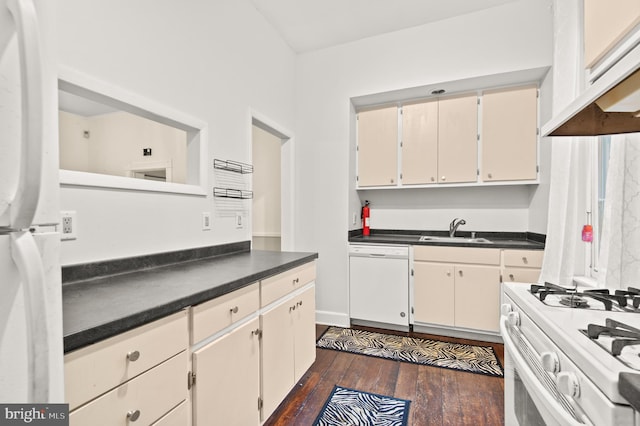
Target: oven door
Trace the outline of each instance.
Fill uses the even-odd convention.
[[[507,317],[502,316],[500,322],[501,333],[504,341],[505,355],[505,424],[510,425],[529,426],[527,425],[569,426],[594,425],[585,417],[584,413],[578,412],[558,390],[555,382],[543,369],[536,351],[519,332],[518,328],[509,326]]]

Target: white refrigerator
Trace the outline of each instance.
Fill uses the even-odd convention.
[[[60,265],[58,144],[57,107],[57,81],[52,33],[55,17],[51,0],[0,0],[0,403],[63,403],[64,396],[61,272]]]

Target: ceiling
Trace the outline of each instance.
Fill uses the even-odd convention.
[[[299,53],[328,47],[449,18],[504,4],[516,0],[251,0],[255,7],[280,34],[293,50]]]

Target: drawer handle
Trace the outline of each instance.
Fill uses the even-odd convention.
[[[528,261],[526,257],[522,257],[522,260],[524,264],[528,264]]]
[[[294,278],[296,279],[293,279],[292,283],[295,285],[295,284],[299,283],[299,278]]]
[[[238,306],[236,306],[230,309],[230,313],[234,314],[238,313],[239,309]]]
[[[133,422],[137,421],[140,416],[140,410],[132,410],[127,413],[127,419],[132,422]]]
[[[140,352],[136,350],[137,351],[132,351],[127,353],[127,360],[134,362],[138,360],[140,356]]]

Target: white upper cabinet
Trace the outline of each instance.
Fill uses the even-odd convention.
[[[436,183],[438,172],[438,100],[427,102],[405,105],[402,110],[402,184],[407,185]]]
[[[477,97],[473,95],[452,98],[432,100],[421,103],[405,105],[402,109],[402,185],[445,183],[475,182],[477,178]]]
[[[357,117],[358,153],[358,186],[362,187],[373,186],[390,186],[397,185],[398,167],[398,108],[394,106],[385,108],[360,112]]]
[[[453,183],[476,182],[477,178],[477,164],[478,158],[477,141],[478,133],[477,110],[477,95],[474,95],[443,99],[439,100],[438,139],[438,171],[439,183]]]
[[[640,23],[640,0],[617,0],[613,1],[595,0],[584,0],[584,56],[585,68],[591,68],[607,55],[615,46],[627,36],[634,27]]]
[[[483,181],[503,181],[536,180],[537,173],[537,88],[533,86],[484,92],[482,98],[482,162],[481,168]]]
[[[529,84],[524,86],[478,91],[421,101],[413,101],[403,104],[399,110],[396,106],[359,112],[357,122],[358,140],[357,163],[358,174],[357,189],[382,187],[424,187],[448,185],[459,186],[518,183],[523,184],[536,183],[538,178],[538,85]]]

